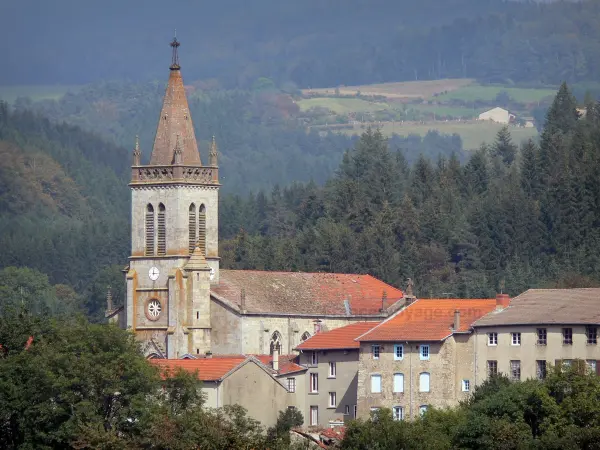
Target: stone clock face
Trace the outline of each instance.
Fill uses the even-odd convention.
[[[156,281],[159,277],[160,273],[158,268],[154,267],[151,267],[149,271],[149,277],[152,281]]]

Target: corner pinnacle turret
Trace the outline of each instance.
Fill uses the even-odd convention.
[[[181,165],[201,166],[201,161],[185,91],[180,69],[178,52],[179,42],[175,37],[170,44],[173,50],[169,79],[164,98],[150,161],[150,165],[172,165],[178,134],[180,139],[181,153]]]
[[[216,140],[214,135],[213,134],[209,155],[209,165],[213,167],[217,167],[218,165],[218,154]]]

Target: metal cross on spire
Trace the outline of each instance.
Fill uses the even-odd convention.
[[[171,70],[179,70],[180,68],[178,54],[178,48],[180,45],[179,41],[177,40],[176,36],[175,36],[170,44],[173,50],[172,51],[172,64],[170,67]]]

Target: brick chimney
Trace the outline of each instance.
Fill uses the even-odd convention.
[[[504,294],[500,293],[496,295],[496,310],[502,310],[509,306],[510,304],[510,300],[511,300],[508,294]]]
[[[458,331],[460,327],[460,312],[457,308],[454,312],[453,330],[456,331]]]
[[[385,290],[383,290],[382,297],[382,302],[380,312],[384,312],[387,308],[387,291]]]
[[[273,350],[272,363],[272,367],[274,371],[278,372],[279,368],[279,347],[276,345],[275,345]]]

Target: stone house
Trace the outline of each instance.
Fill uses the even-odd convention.
[[[414,418],[431,406],[441,408],[454,406],[467,397],[473,387],[475,368],[473,328],[472,323],[494,310],[501,299],[419,299],[357,338],[360,344],[359,355],[357,393],[358,417],[367,418],[371,411],[384,407],[392,409],[395,419]]]
[[[286,388],[277,378],[272,370],[255,357],[243,355],[232,355],[182,359],[152,359],[151,362],[162,369],[164,376],[179,368],[192,372],[198,371],[198,376],[202,382],[202,390],[206,397],[206,406],[215,408],[235,404],[240,405],[247,409],[249,416],[259,421],[266,427],[276,424],[279,412],[295,404],[295,395],[289,392]]]
[[[588,288],[584,289],[530,289],[511,300],[509,307],[490,313],[473,323],[475,348],[475,357],[477,362],[474,378],[476,384],[483,382],[490,374],[503,373],[515,380],[523,380],[531,378],[545,378],[548,365],[569,364],[575,359],[584,360],[593,372],[600,373],[600,349],[598,343],[598,332],[600,325],[600,288]]]
[[[358,359],[359,343],[354,339],[374,327],[378,322],[358,322],[329,331],[318,333],[299,345],[296,349],[300,351],[299,363],[307,368],[302,379],[304,397],[297,399],[297,404],[305,418],[305,426],[315,426],[326,427],[340,425],[349,420],[356,418],[356,400],[358,373]]]
[[[178,54],[179,41],[172,41],[172,64],[152,150],[147,165],[142,160],[142,150],[137,139],[133,152],[131,183],[131,254],[124,270],[127,292],[123,306],[116,307],[107,301],[106,318],[134,332],[143,345],[143,352],[150,358],[180,358],[184,355],[229,354],[271,354],[276,347],[280,353],[287,353],[320,329],[330,329],[361,321],[382,321],[405,304],[402,291],[368,275],[220,270],[218,226],[219,172],[216,138],[208,144],[208,164],[202,162],[185,91]]]

